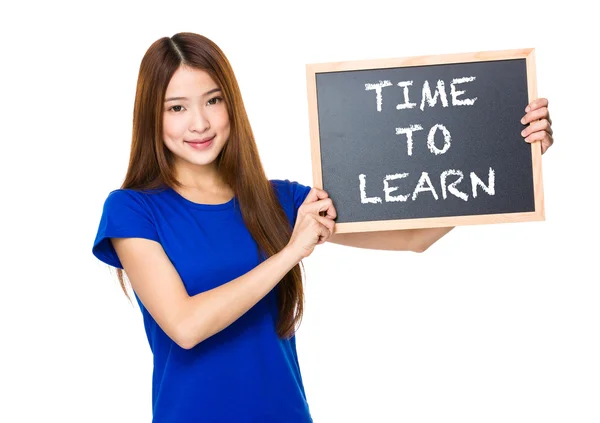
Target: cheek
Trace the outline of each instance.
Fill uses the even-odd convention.
[[[170,120],[171,119],[165,118],[163,120],[163,138],[165,141],[169,138],[171,137],[172,129],[172,124]]]
[[[182,129],[184,126],[180,120],[168,117],[163,120],[163,137],[166,139],[176,139],[181,137],[183,133]]]
[[[219,127],[221,131],[225,132],[228,137],[230,129],[230,124],[229,117],[226,111],[219,117]]]

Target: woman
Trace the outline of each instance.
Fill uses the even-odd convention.
[[[136,93],[130,162],[123,186],[107,196],[93,251],[96,257],[117,269],[124,290],[123,269],[132,286],[143,315],[146,333],[154,358],[152,405],[154,422],[312,422],[296,354],[294,334],[303,314],[303,289],[299,262],[325,241],[365,248],[423,251],[452,229],[444,228],[353,234],[332,234],[337,211],[325,191],[285,180],[269,181],[264,174],[237,82],[229,63],[220,49],[207,38],[191,33],[182,33],[153,42],[142,60]],[[523,123],[533,122],[523,134],[528,142],[541,142],[543,152],[553,143],[546,99],[540,99],[529,105]]]

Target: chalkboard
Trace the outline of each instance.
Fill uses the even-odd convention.
[[[527,144],[520,132],[526,127],[520,123],[526,107],[537,96],[536,87],[534,49],[522,49],[360,61],[312,64],[306,65],[313,174],[313,185],[327,191],[334,202],[338,215],[335,229],[339,233],[398,229],[544,220],[540,144]]]

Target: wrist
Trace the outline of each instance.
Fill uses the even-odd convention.
[[[302,260],[302,256],[293,251],[288,245],[282,249],[277,255],[279,256],[282,261],[288,265],[290,269],[292,268]]]

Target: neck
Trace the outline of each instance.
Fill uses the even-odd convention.
[[[225,184],[222,177],[218,171],[216,164],[214,163],[202,166],[193,165],[189,163],[177,163],[175,170],[175,178],[182,184],[184,188],[202,190],[207,190],[211,191],[225,188]]]

